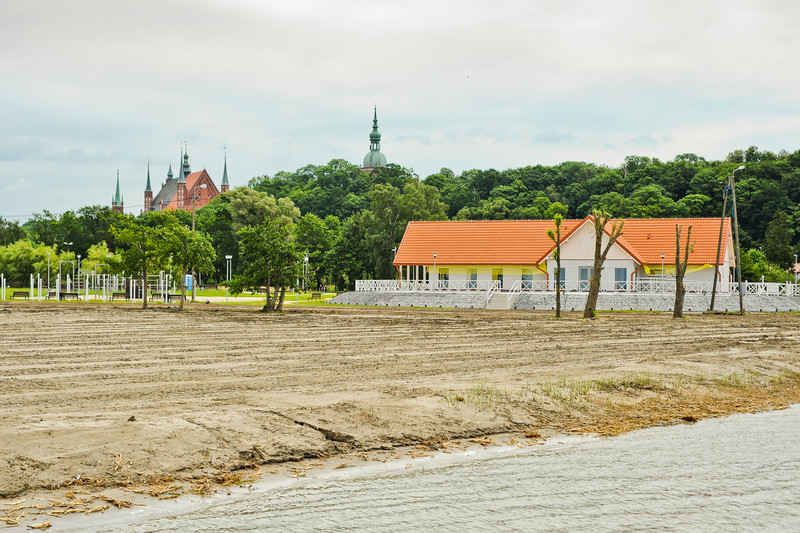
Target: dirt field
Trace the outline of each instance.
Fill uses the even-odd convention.
[[[593,432],[608,435],[655,424],[683,423],[734,412],[778,408],[800,401],[800,314],[696,315],[675,322],[666,314],[631,313],[601,314],[599,320],[582,320],[577,315],[555,322],[548,313],[506,311],[334,308],[291,309],[281,315],[266,315],[249,308],[215,308],[198,304],[184,313],[127,306],[15,302],[0,304],[0,497],[18,499],[28,491],[124,488],[168,496],[213,490],[214,484],[243,478],[248,469],[298,460],[422,443],[439,449],[452,439],[467,439],[502,434],[525,440],[560,432]]]

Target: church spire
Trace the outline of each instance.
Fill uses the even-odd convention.
[[[112,201],[112,211],[123,213],[123,202],[122,197],[120,192],[119,177],[119,172],[117,169],[116,186],[116,192],[114,197]]]
[[[148,156],[147,167],[147,180],[145,192],[152,192],[150,176],[150,165],[149,158]]]
[[[372,131],[369,136],[370,140],[370,152],[365,156],[362,168],[365,169],[371,169],[380,166],[385,166],[387,163],[386,157],[380,152],[380,145],[381,135],[378,129],[377,110],[377,106],[375,106],[374,111]]]
[[[188,146],[186,145],[186,141],[184,141],[184,148],[182,152],[182,157],[183,161],[182,168],[179,179],[179,183],[181,182],[185,183],[188,176],[191,172],[188,153]]]
[[[116,184],[116,192],[114,200],[115,205],[117,205],[121,204],[121,198],[119,182],[119,172],[117,169]]]
[[[227,151],[225,147],[224,160],[224,168],[223,175],[221,183],[221,192],[225,192],[229,189],[229,185],[227,171]]]

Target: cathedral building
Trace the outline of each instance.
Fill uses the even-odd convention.
[[[215,197],[229,190],[229,185],[227,173],[227,155],[225,159],[222,181],[219,190],[205,169],[192,173],[187,150],[182,152],[183,161],[177,176],[173,175],[172,165],[170,164],[166,179],[158,193],[154,197],[151,185],[149,165],[148,162],[147,181],[144,196],[144,212],[157,211],[162,211],[166,209],[179,209],[189,211],[203,207]],[[194,192],[194,202],[191,196]]]

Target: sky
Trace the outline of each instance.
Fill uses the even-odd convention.
[[[0,217],[23,221],[35,213],[61,213],[90,205],[110,205],[118,173],[126,212],[141,212],[149,159],[152,185],[157,193],[171,163],[177,171],[181,143],[186,141],[193,172],[205,168],[219,186],[226,152],[231,187],[246,185],[251,178],[342,159],[359,165],[368,151],[375,105],[387,161],[412,169],[421,179],[446,167],[458,173],[470,169],[504,169],[579,160],[616,167],[630,154],[669,160],[690,152],[714,161],[753,145],[776,152],[800,150],[800,33],[796,29],[800,3],[792,0],[605,0],[492,0],[406,0],[399,2],[348,0],[120,0],[101,2],[94,0],[0,0]]]

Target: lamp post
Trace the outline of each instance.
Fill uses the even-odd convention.
[[[226,280],[229,284],[226,284],[226,304],[228,301],[229,285],[231,278],[231,265],[232,255],[225,255],[226,263]]]
[[[436,283],[436,266],[437,252],[434,252],[433,255],[434,264],[433,267],[432,286],[433,287],[435,288],[433,284],[434,283]]]
[[[69,246],[73,245],[73,242],[63,242],[64,245],[67,246],[67,252],[69,252]]]
[[[77,254],[77,281],[78,281],[77,285],[76,292],[80,293],[80,282],[81,274],[80,270],[81,262],[81,254]]]
[[[664,267],[665,253],[661,252],[661,261],[662,259],[661,266],[661,292],[665,291],[664,290]]]
[[[302,285],[303,290],[305,291],[305,282],[307,277],[308,271],[308,267],[309,257],[307,251],[304,256],[303,276]]]
[[[795,281],[797,284],[798,278],[800,273],[799,273],[797,268],[798,260],[798,254],[794,254],[794,259],[795,259],[793,268],[793,272],[795,276]]]
[[[47,276],[47,283],[48,299],[49,297],[50,284],[51,266],[51,254],[49,251],[47,254],[48,265]]]
[[[743,303],[741,272],[740,241],[739,240],[739,228],[735,190],[735,182],[734,178],[735,172],[745,168],[744,165],[739,165],[731,174],[729,178],[729,185],[731,190],[733,217],[734,227],[735,245],[736,263],[739,298],[740,313],[744,314]]]
[[[203,189],[207,188],[207,184],[203,183],[194,187],[192,190],[192,232],[194,235],[195,229],[195,216],[196,202],[197,198],[196,193],[197,189]],[[194,302],[196,295],[196,289],[195,276],[194,265],[192,265],[192,290],[191,301]]]

